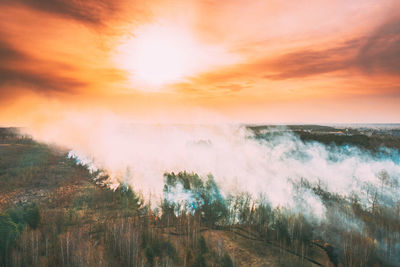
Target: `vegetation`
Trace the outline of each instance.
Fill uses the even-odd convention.
[[[19,142],[14,136],[9,144],[6,138],[2,138],[4,145],[0,147],[0,266],[166,266],[261,266],[268,264],[275,266],[398,266],[400,251],[400,203],[394,202],[389,206],[380,191],[369,191],[370,207],[362,206],[356,197],[348,198],[328,192],[322,185],[303,182],[298,187],[312,192],[322,200],[327,210],[327,219],[322,222],[312,221],[304,214],[281,207],[272,207],[265,197],[256,198],[244,192],[232,195],[222,195],[212,175],[205,177],[190,172],[164,173],[164,194],[158,209],[153,207],[127,185],[121,185],[114,191],[93,180],[93,175],[86,168],[67,158],[64,152],[24,139]],[[382,183],[389,182],[383,171]]]
[[[249,129],[253,131],[258,139],[270,139],[278,135],[281,135],[288,132],[296,134],[303,142],[318,142],[327,145],[346,146],[355,146],[363,150],[375,153],[379,153],[385,152],[384,148],[391,148],[400,151],[400,130],[396,129],[380,130],[372,128],[357,129],[351,128],[336,128],[328,126],[308,125],[297,125],[295,126],[288,126],[282,129],[266,126],[259,126],[249,127]]]
[[[216,184],[212,175],[208,175],[207,180],[204,182],[198,175],[194,173],[181,172],[176,175],[173,173],[165,173],[164,198],[162,208],[163,219],[167,218],[174,220],[181,214],[189,213],[196,213],[203,224],[212,227],[219,224],[222,224],[225,219],[228,212],[227,206],[225,200],[222,196]],[[176,201],[176,195],[184,195],[183,201]]]

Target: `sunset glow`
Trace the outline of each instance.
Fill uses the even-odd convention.
[[[195,117],[205,121],[215,118],[242,123],[397,122],[400,112],[399,3],[393,0],[320,1],[298,1],[288,2],[270,1],[185,1],[163,0],[149,3],[140,1],[106,1],[104,5],[98,5],[96,1],[87,1],[81,5],[71,1],[41,2],[21,0],[0,2],[0,60],[1,124],[31,124],[33,119],[42,120],[52,112],[97,110],[129,117],[137,121],[188,122]],[[27,107],[33,111],[28,114],[22,111]]]
[[[224,60],[228,58],[221,49],[205,45],[198,42],[190,31],[173,25],[159,24],[145,25],[133,32],[131,36],[120,41],[122,42],[117,48],[117,54],[115,58],[117,65],[129,73],[129,78],[133,85],[137,85],[139,90],[159,90],[163,85],[182,82],[188,77],[203,71],[207,71],[215,65],[222,64]]]

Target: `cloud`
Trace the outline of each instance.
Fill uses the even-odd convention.
[[[258,68],[263,68],[276,73],[263,75],[266,78],[276,80],[295,78],[301,78],[319,74],[328,73],[349,68],[352,65],[351,60],[352,54],[354,54],[359,45],[360,40],[353,40],[344,44],[340,44],[335,47],[323,50],[306,49],[286,54],[270,61],[258,63]]]
[[[2,88],[6,88],[8,86],[20,86],[31,89],[37,92],[42,93],[47,93],[56,91],[61,92],[72,91],[73,88],[81,87],[87,85],[83,82],[69,78],[57,76],[51,73],[43,72],[33,72],[21,70],[15,70],[3,68],[0,68],[0,92],[3,91]]]
[[[163,109],[170,111],[182,106],[210,109],[241,120],[268,120],[265,116],[275,116],[272,111],[290,104],[310,117],[320,112],[306,112],[321,103],[325,98],[324,106],[337,107],[336,100],[347,98],[357,102],[362,97],[370,102],[357,105],[359,109],[377,110],[378,105],[387,110],[385,120],[394,109],[383,96],[399,95],[399,56],[398,19],[386,16],[392,0],[376,5],[360,0],[350,4],[346,1],[337,1],[321,4],[319,0],[308,3],[255,2],[251,4],[240,1],[230,4],[213,2],[179,3],[161,0],[152,1],[122,0],[109,1],[103,0],[2,0],[0,4],[0,77],[0,91],[2,104],[8,99],[14,110],[8,114],[15,114],[17,101],[31,98],[25,93],[31,93],[46,101],[79,102],[81,106],[103,106],[122,112],[135,113],[140,105],[140,112]],[[199,73],[181,80],[176,84],[167,84],[155,94],[142,90],[144,102],[137,97],[140,88],[130,80],[135,74],[123,69],[121,65],[113,59],[115,51],[126,35],[135,37],[140,26],[157,22],[186,27],[196,41],[207,46],[221,47],[240,59],[219,67],[204,69],[204,73]],[[214,59],[221,56],[220,51],[205,53]],[[347,108],[356,109],[355,105],[349,103]],[[286,111],[284,118],[290,118]],[[114,99],[111,105],[110,96]]]
[[[398,76],[400,72],[400,18],[398,16],[387,20],[373,30],[363,35],[353,35],[346,41],[342,41],[329,43],[325,46],[313,44],[303,47],[292,48],[292,51],[271,56],[259,55],[241,63],[198,75],[190,79],[190,83],[180,86],[184,91],[199,94],[205,90],[216,96],[231,88],[230,93],[236,93],[243,89],[254,86],[263,82],[276,82],[294,79],[305,81],[306,77],[323,81],[326,75],[339,78],[346,82],[350,78],[354,81],[361,81],[370,82],[373,77],[375,85],[379,81],[390,84],[391,92],[400,90],[398,86]],[[376,90],[382,91],[378,84]],[[388,81],[384,76],[390,76]],[[246,86],[237,87],[242,84]]]
[[[91,94],[100,94],[105,92],[111,87],[116,91],[125,86],[126,78],[126,73],[116,67],[110,60],[111,52],[118,38],[127,32],[136,22],[146,20],[150,11],[146,4],[135,1],[119,0],[111,1],[101,0],[97,1],[91,0],[5,0],[0,2],[0,9],[4,12],[0,13],[0,91],[3,101],[25,96],[21,92],[30,92],[62,97],[76,93]]]
[[[236,83],[230,83],[232,84],[222,85],[216,86],[219,88],[225,90],[229,92],[238,92],[244,89],[249,88],[250,88],[250,85],[246,84]]]
[[[386,21],[386,22],[368,35],[363,37],[355,38],[342,44],[338,44],[334,47],[320,50],[312,49],[306,49],[282,55],[275,59],[256,64],[260,69],[264,67],[267,70],[276,70],[276,73],[264,75],[265,78],[276,80],[300,78],[321,74],[330,73],[337,71],[348,71],[352,69],[360,71],[364,74],[371,75],[377,74],[390,75],[396,75],[400,74],[400,17]]]
[[[88,0],[84,1],[80,0],[6,0],[1,4],[6,5],[23,5],[36,10],[48,13],[69,18],[83,22],[96,24],[101,23],[108,17],[119,10],[120,1],[94,0]]]
[[[25,56],[20,52],[16,50],[6,43],[0,39],[0,59],[3,64],[13,60],[19,60],[24,58]]]
[[[392,75],[400,75],[400,17],[388,21],[381,26],[368,37],[365,43],[360,49],[356,59],[357,66],[367,73],[375,73],[377,72]]]
[[[61,92],[71,92],[76,88],[87,85],[85,83],[76,79],[60,76],[62,75],[55,74],[54,70],[67,69],[69,70],[74,67],[54,62],[39,60],[21,51],[0,39],[0,61],[2,64],[0,67],[0,93],[3,95],[9,91],[10,89],[23,88],[35,91],[40,93]]]

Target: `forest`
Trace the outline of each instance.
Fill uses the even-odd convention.
[[[312,183],[305,179],[293,185],[301,192],[309,190],[321,199],[326,210],[324,220],[316,220],[301,211],[282,206],[273,206],[266,195],[253,196],[248,192],[223,193],[212,174],[201,176],[191,171],[167,172],[163,176],[164,184],[162,196],[151,199],[145,198],[140,191],[135,191],[130,185],[122,183],[115,189],[110,189],[106,182],[109,177],[91,172],[88,167],[67,156],[68,151],[49,145],[36,142],[28,137],[17,134],[15,129],[2,128],[0,134],[0,266],[211,266],[400,266],[400,203],[394,198],[389,200],[384,191],[387,186],[399,191],[400,185],[384,171],[380,174],[381,188],[370,187],[365,189],[370,205],[363,205],[357,195],[350,197],[330,192],[321,183]],[[382,147],[398,148],[400,137],[358,135],[340,136],[325,134],[301,133],[300,138],[304,141],[355,145],[378,154]],[[259,133],[256,138],[269,138]]]

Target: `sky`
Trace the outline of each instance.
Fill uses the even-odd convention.
[[[0,126],[23,126],[58,120],[68,112],[97,115],[109,113],[127,118],[133,122],[186,123],[213,123],[217,122],[254,123],[398,123],[400,111],[400,2],[396,0],[299,0],[295,1],[261,0],[199,1],[158,0],[150,1],[128,0],[1,0],[0,5],[0,117]]]

